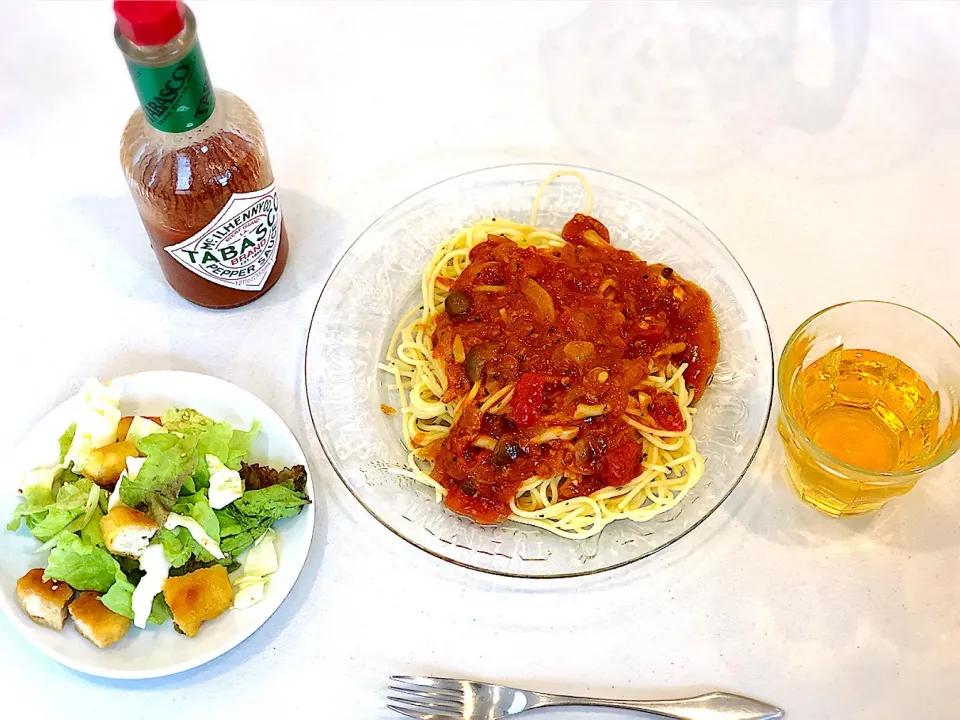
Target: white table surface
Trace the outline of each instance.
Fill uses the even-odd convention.
[[[866,297],[893,300],[921,309],[960,334],[960,83],[960,5],[949,3],[849,3],[741,5],[553,3],[194,3],[213,82],[240,94],[258,111],[265,127],[292,245],[289,267],[274,291],[249,307],[229,312],[204,311],[182,301],[164,283],[126,189],[117,158],[119,134],[136,100],[121,57],[113,44],[109,3],[0,3],[0,189],[6,201],[1,327],[2,445],[11,444],[86,378],[168,367],[216,374],[256,393],[289,421],[311,460],[318,487],[318,528],[310,560],[291,597],[262,630],[234,651],[201,669],[159,681],[128,683],[92,679],[62,668],[34,651],[0,619],[0,717],[31,717],[38,703],[75,718],[99,718],[110,705],[135,718],[253,717],[382,718],[385,680],[392,672],[461,675],[561,691],[644,697],[722,688],[782,705],[793,719],[955,718],[960,674],[960,460],[865,521],[833,521],[799,504],[785,483],[778,438],[770,428],[758,460],[729,500],[701,528],[647,562],[585,580],[559,582],[498,580],[438,562],[396,538],[361,509],[330,470],[308,421],[301,368],[308,317],[327,273],[347,244],[386,208],[429,183],[470,169],[519,160],[576,163],[621,173],[663,192],[706,222],[736,255],[759,292],[778,352],[792,329],[815,310],[839,301]],[[540,717],[626,717],[629,713],[554,712]]]

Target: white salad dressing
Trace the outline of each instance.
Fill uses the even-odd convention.
[[[136,587],[132,595],[132,607],[134,614],[134,625],[139,628],[145,628],[151,611],[154,598],[162,591],[164,582],[169,576],[170,563],[166,560],[162,545],[153,543],[146,548],[140,558],[140,567],[145,573]]]
[[[212,509],[222,509],[243,495],[243,483],[239,472],[226,467],[218,457],[207,453],[206,459],[210,474],[209,501]]]

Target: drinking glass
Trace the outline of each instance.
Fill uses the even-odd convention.
[[[809,318],[790,337],[779,360],[778,381],[781,404],[778,429],[784,443],[790,480],[803,501],[832,516],[853,515],[877,510],[892,498],[910,491],[926,472],[946,461],[960,448],[960,343],[943,327],[925,315],[901,305],[878,301],[855,301],[830,307]],[[834,413],[829,442],[819,421],[826,411]],[[887,446],[870,444],[888,439]]]

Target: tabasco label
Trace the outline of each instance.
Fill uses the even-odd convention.
[[[179,263],[191,271],[212,282],[225,287],[254,292],[262,290],[276,261],[280,239],[281,213],[275,183],[255,192],[234,194],[215,219],[194,236],[178,244],[163,248]]]

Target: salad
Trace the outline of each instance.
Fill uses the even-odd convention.
[[[162,625],[171,617],[176,630],[192,638],[205,622],[213,620],[229,609],[246,609],[261,600],[270,577],[279,567],[275,521],[297,515],[310,501],[306,492],[307,473],[302,464],[279,470],[247,462],[260,424],[243,431],[190,409],[172,408],[159,417],[121,416],[119,390],[90,378],[79,392],[77,416],[60,438],[60,463],[30,470],[18,488],[22,499],[6,528],[10,531],[28,530],[49,554],[45,568],[34,568],[16,582],[20,607],[35,623],[62,631],[69,614],[77,631],[101,649],[123,638],[132,626]]]

